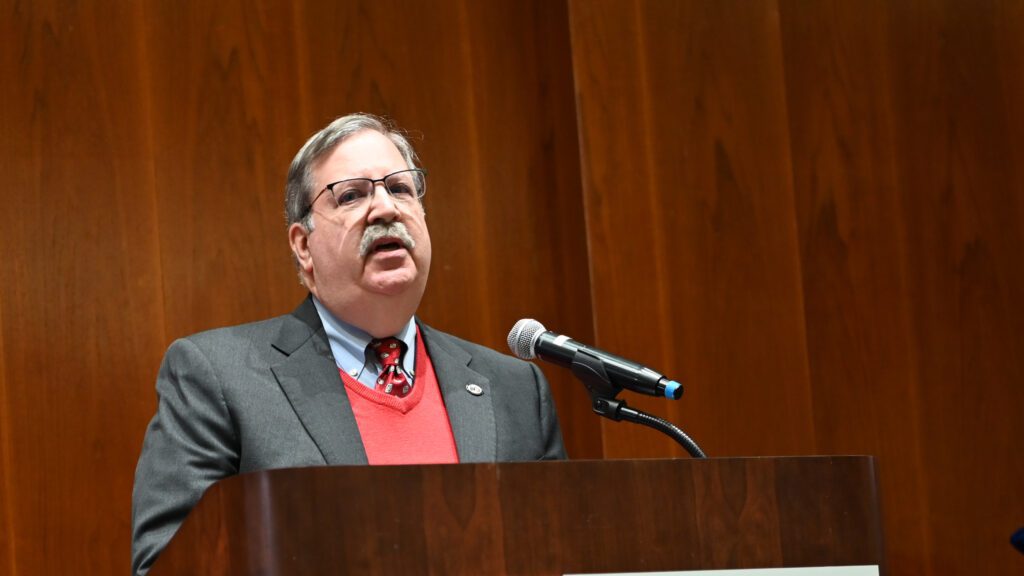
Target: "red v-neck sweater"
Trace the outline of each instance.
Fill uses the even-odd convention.
[[[417,327],[417,349],[415,363],[415,379],[412,391],[404,398],[389,395],[360,383],[341,370],[340,371],[370,465],[406,464],[458,463],[458,455],[448,416],[431,362]]]

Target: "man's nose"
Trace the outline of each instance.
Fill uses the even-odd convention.
[[[387,189],[382,182],[375,183],[369,199],[369,205],[367,217],[367,222],[374,222],[379,220],[389,222],[398,219],[400,212],[396,201]]]

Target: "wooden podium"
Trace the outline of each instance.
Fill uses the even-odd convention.
[[[758,567],[883,564],[880,513],[872,457],[820,457],[575,461],[378,467],[327,467],[265,471],[229,478],[210,488],[153,567],[151,575],[188,574],[548,574]]]

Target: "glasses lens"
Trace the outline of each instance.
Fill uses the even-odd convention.
[[[415,170],[406,170],[388,176],[384,184],[393,197],[404,200],[422,197],[425,192],[425,180],[422,172]]]
[[[340,182],[334,185],[332,192],[338,205],[342,207],[351,207],[360,203],[371,194],[373,183],[367,179],[353,179]]]

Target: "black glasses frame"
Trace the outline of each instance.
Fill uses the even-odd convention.
[[[371,190],[376,190],[376,183],[384,184],[387,179],[398,174],[403,174],[409,172],[414,173],[413,178],[422,185],[416,188],[416,198],[420,199],[424,197],[426,192],[426,180],[427,170],[419,168],[401,170],[388,174],[383,177],[378,179],[364,178],[352,178],[340,180],[326,185],[314,198],[306,209],[303,217],[308,216],[316,202],[324,193],[329,191],[333,199],[337,203],[337,198],[334,194],[334,187],[347,182],[360,181],[367,181],[371,183]],[[390,196],[391,192],[385,184],[384,188]]]

